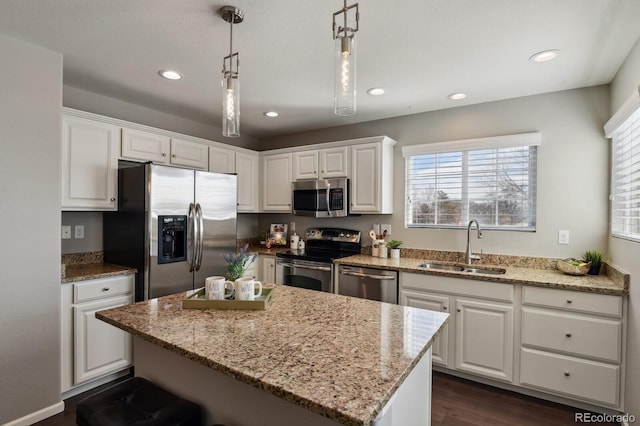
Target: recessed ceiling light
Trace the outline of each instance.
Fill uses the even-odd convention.
[[[179,72],[171,70],[161,70],[157,73],[162,77],[171,80],[178,80],[182,78],[182,76]]]
[[[279,113],[274,111],[266,111],[268,112],[263,112],[263,116],[264,115],[267,117],[274,118],[279,116]]]
[[[375,87],[367,90],[367,93],[374,96],[380,96],[385,94],[386,92],[387,91],[383,88],[379,87]]]
[[[465,98],[466,98],[467,95],[466,94],[461,92],[456,92],[458,93],[453,93],[449,95],[448,96],[449,99],[454,100],[461,100]]]
[[[546,62],[554,59],[558,56],[559,50],[555,49],[550,49],[552,50],[547,50],[538,52],[529,57],[529,60],[535,62],[539,63],[542,62]]]

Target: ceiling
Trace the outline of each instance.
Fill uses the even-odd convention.
[[[229,51],[229,25],[216,13],[222,5],[232,5],[244,10],[244,22],[234,27],[234,49],[240,53],[241,133],[259,138],[523,96],[609,83],[640,35],[640,0],[359,0],[361,30],[356,34],[358,65],[357,73],[358,101],[357,114],[345,118],[333,115],[333,65],[332,14],[343,7],[341,0],[234,0],[230,3],[211,0],[0,0],[0,32],[64,54],[64,84],[221,127],[221,60]],[[545,49],[560,49],[559,58],[543,64],[527,60],[534,53]],[[183,80],[171,81],[160,78],[156,72],[170,67],[184,74]],[[382,86],[389,92],[379,98],[366,94],[366,88]],[[452,102],[446,96],[454,92],[466,92],[467,99]],[[269,110],[279,111],[280,116],[272,120],[261,113]]]

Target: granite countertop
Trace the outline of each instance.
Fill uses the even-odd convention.
[[[262,311],[214,310],[182,309],[181,302],[190,292],[177,294],[95,313],[96,317],[155,344],[340,423],[351,425],[369,425],[377,416],[399,386],[431,345],[434,338],[448,318],[449,314],[279,285],[266,286],[274,289],[274,299],[269,309]]]
[[[134,274],[138,271],[134,268],[106,263],[88,263],[86,264],[67,264],[65,267],[65,275],[61,280],[62,284],[66,283],[92,279],[131,274]]]
[[[409,272],[486,281],[554,288],[614,295],[627,295],[629,290],[629,275],[609,264],[604,265],[605,273],[600,275],[570,276],[552,267],[534,267],[512,266],[507,259],[504,263],[473,265],[485,268],[501,268],[507,271],[502,275],[477,274],[470,274],[462,272],[437,270],[428,270],[417,265],[427,262],[447,263],[454,264],[459,262],[444,261],[440,259],[431,259],[427,257],[402,257],[398,259],[371,257],[373,256],[365,254],[361,254],[334,260],[334,263],[339,264],[386,269]],[[551,260],[542,258],[545,262]]]

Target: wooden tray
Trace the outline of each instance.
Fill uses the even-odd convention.
[[[213,300],[205,299],[205,291],[204,288],[197,292],[182,301],[182,305],[183,309],[207,309],[230,310],[266,310],[272,302],[273,294],[273,289],[269,288],[263,288],[262,295],[252,301],[248,300]]]

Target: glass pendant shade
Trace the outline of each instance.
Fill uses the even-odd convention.
[[[335,53],[335,87],[334,91],[335,103],[335,107],[334,111],[336,115],[343,116],[353,115],[356,111],[356,56],[355,41],[353,37],[344,36],[340,36],[335,39],[336,52]]]
[[[222,134],[226,137],[236,137],[240,136],[240,123],[239,118],[240,112],[239,103],[240,99],[239,94],[239,81],[237,77],[225,77],[222,81],[223,114],[222,119]]]

